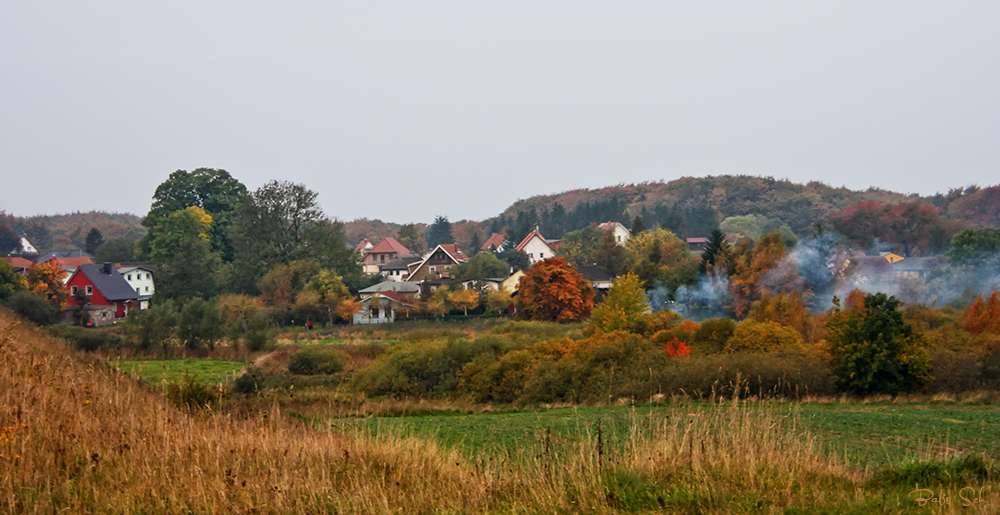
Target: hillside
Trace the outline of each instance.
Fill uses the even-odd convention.
[[[0,211],[0,222],[13,228],[16,232],[26,234],[31,243],[41,252],[58,249],[82,248],[87,234],[93,228],[97,228],[106,240],[119,238],[140,239],[147,231],[141,224],[142,217],[126,213],[111,213],[100,211],[80,212],[52,215],[42,215],[30,217],[16,217]]]

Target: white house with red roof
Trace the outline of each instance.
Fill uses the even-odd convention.
[[[619,222],[606,222],[599,224],[599,228],[606,232],[608,231],[612,231],[617,245],[624,246],[631,237],[631,231]]]
[[[504,252],[509,244],[504,234],[502,233],[493,233],[479,249],[481,251],[488,251],[498,253]]]
[[[544,259],[554,257],[555,251],[547,240],[542,236],[537,227],[533,231],[526,236],[516,247],[517,250],[525,252],[528,256],[531,263],[533,264]]]
[[[387,237],[366,252],[363,258],[363,271],[367,274],[376,274],[380,272],[379,267],[388,263],[400,257],[412,255],[410,251],[398,241],[391,237]]]

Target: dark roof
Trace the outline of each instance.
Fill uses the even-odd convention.
[[[856,265],[859,272],[870,275],[877,274],[891,273],[893,269],[892,265],[882,256],[865,256],[863,257],[853,257],[850,261]]]
[[[591,282],[604,281],[612,281],[614,277],[610,273],[595,265],[584,266],[578,267],[578,271],[582,274],[585,279]]]
[[[458,280],[451,277],[439,277],[431,280],[423,281],[427,284],[432,285],[450,285]]]
[[[93,265],[83,264],[78,268],[77,273],[82,273],[86,276],[102,295],[110,301],[129,300],[135,300],[139,299],[139,295],[126,281],[118,271],[108,264],[102,265]]]
[[[359,294],[377,293],[387,291],[394,291],[402,293],[419,293],[420,287],[415,283],[404,281],[384,281],[382,282],[367,288],[359,290]]]
[[[893,270],[897,272],[906,272],[910,271],[919,272],[926,272],[929,267],[929,258],[922,258],[916,257],[914,258],[909,258],[898,261],[892,264]]]
[[[88,258],[93,259],[93,256],[80,249],[72,249],[68,250],[56,250],[47,252],[38,257],[37,261],[39,263],[48,261],[53,258]]]
[[[383,265],[379,266],[380,271],[391,270],[408,270],[408,265],[421,260],[420,256],[406,256],[394,259]]]

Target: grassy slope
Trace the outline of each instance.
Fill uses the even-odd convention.
[[[242,361],[233,361],[214,359],[172,359],[170,360],[114,360],[108,362],[125,373],[139,377],[149,385],[156,386],[160,385],[164,382],[176,382],[184,379],[186,374],[199,382],[226,382],[233,379],[233,374],[247,368],[247,363]]]

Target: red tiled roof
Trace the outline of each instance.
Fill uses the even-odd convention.
[[[538,230],[533,230],[516,246],[516,250],[522,250],[532,238],[537,236],[539,238],[545,243],[545,239]]]
[[[479,249],[485,251],[491,248],[498,248],[502,245],[505,240],[504,236],[499,233],[493,233]]]
[[[439,246],[444,250],[456,261],[464,261],[468,260],[468,256],[467,256],[459,249],[458,245],[453,243],[454,244],[440,244]]]
[[[552,243],[548,244],[550,248],[554,251],[558,250],[562,243],[562,240],[559,240]]]
[[[14,268],[30,268],[35,263],[27,259],[20,257],[4,257],[5,260],[11,263]]]
[[[692,237],[686,239],[687,244],[688,243],[708,243],[708,238],[702,237]]]
[[[84,257],[78,257],[60,258],[52,258],[62,267],[78,267],[82,265],[89,264],[95,264],[90,258]]]
[[[372,248],[368,253],[395,253],[399,255],[410,255],[411,253],[408,249],[392,237],[387,237]]]
[[[354,250],[357,254],[363,251],[370,243],[367,239],[362,239],[356,246]]]

